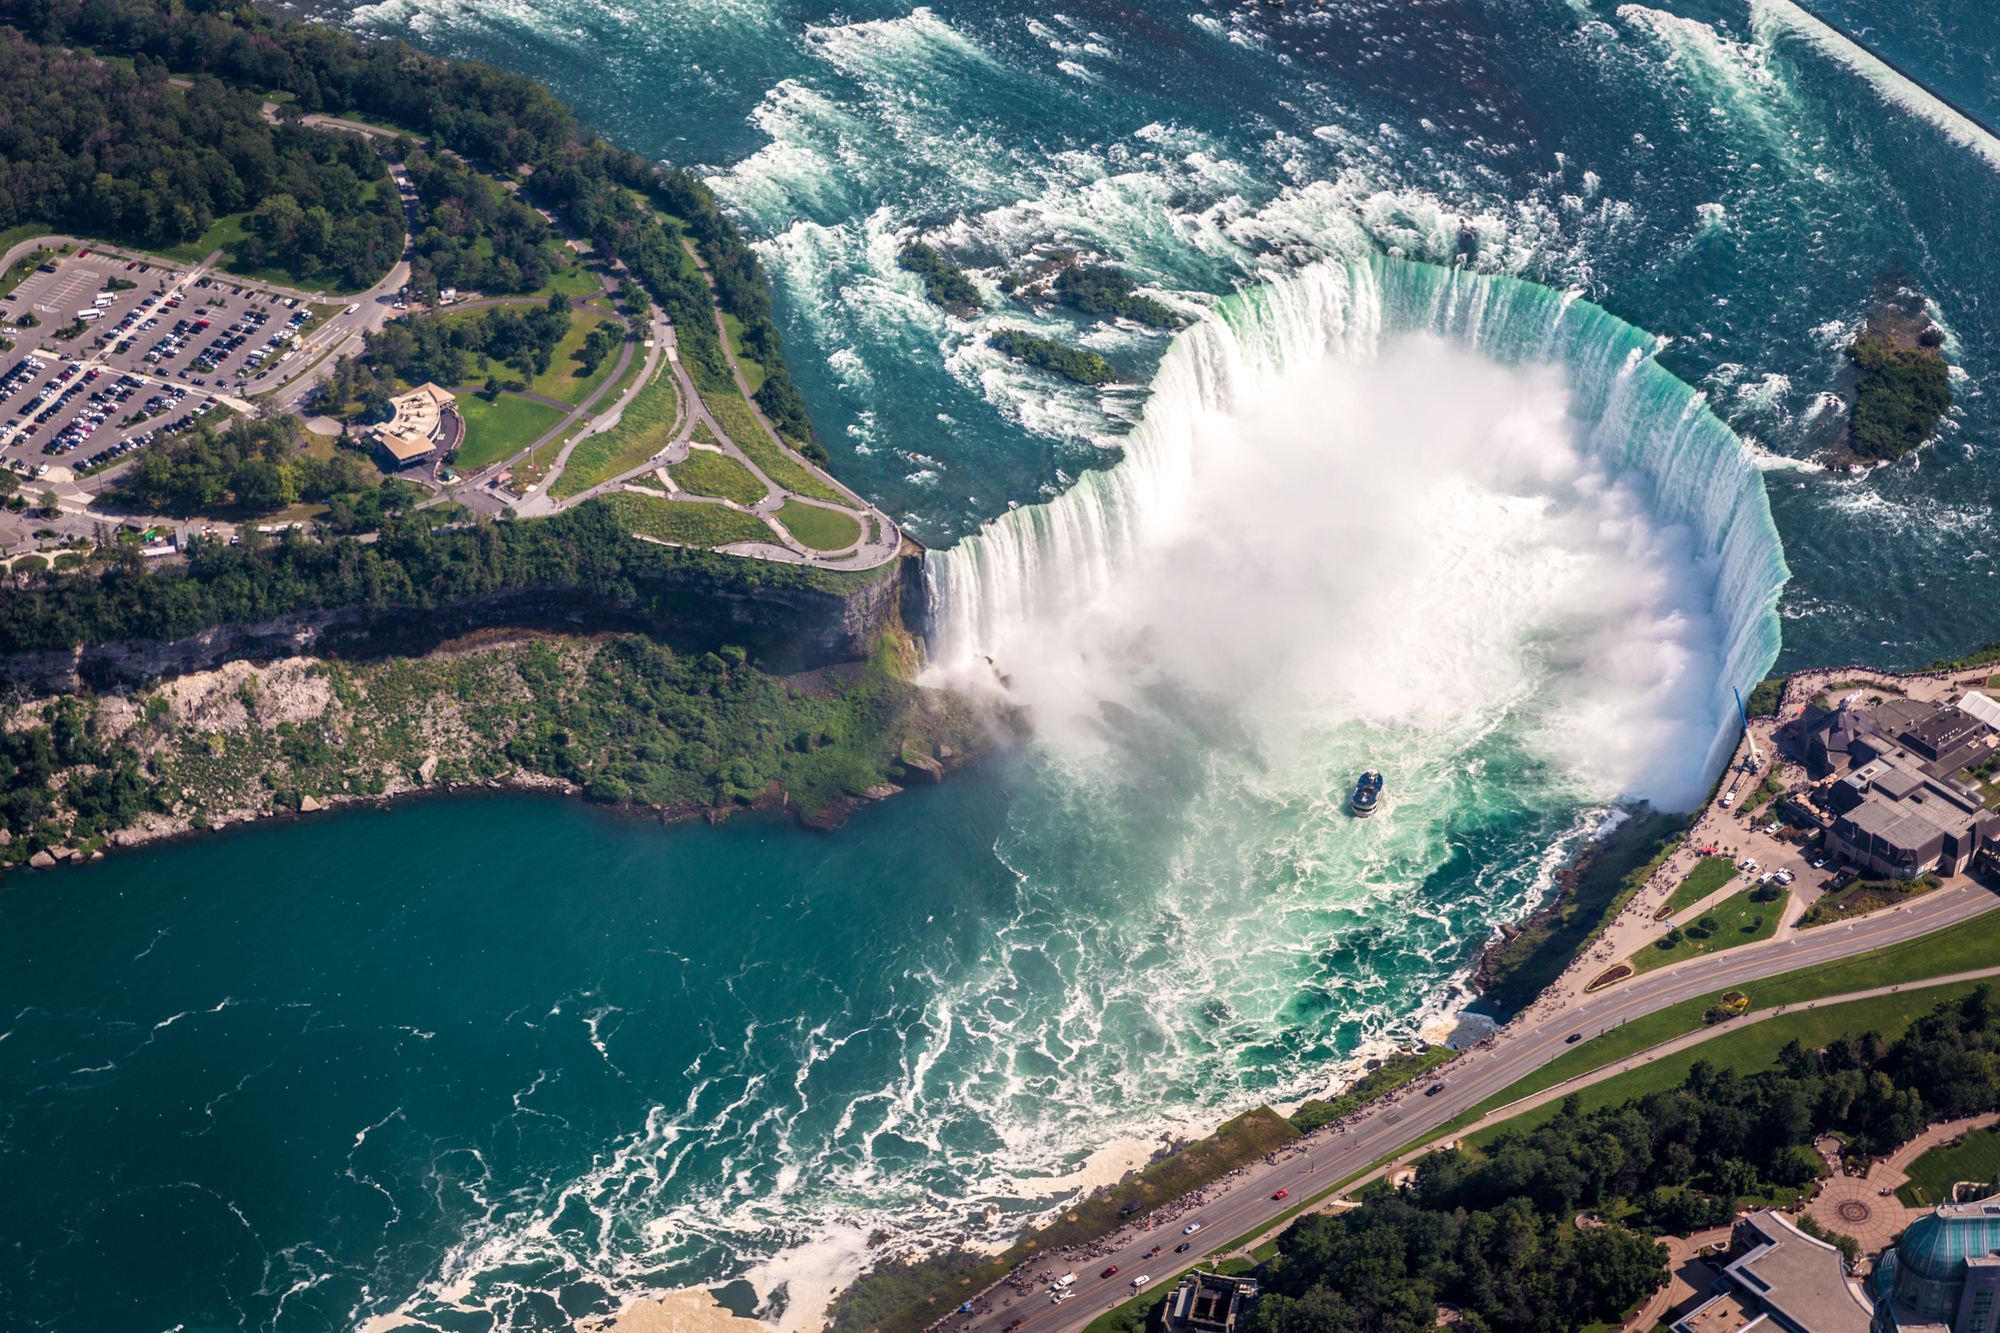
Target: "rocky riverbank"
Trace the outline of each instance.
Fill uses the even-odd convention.
[[[537,631],[491,630],[441,645],[429,654],[356,663],[298,655],[271,662],[233,661],[121,693],[16,696],[5,715],[3,743],[13,761],[0,807],[6,826],[0,858],[42,866],[197,831],[427,793],[526,790],[588,799],[635,818],[723,820],[743,810],[787,811],[808,827],[831,831],[862,807],[980,759],[1011,736],[1010,719],[980,712],[956,696],[909,683],[914,645],[895,631],[879,637],[869,658],[790,676],[767,675],[739,649],[680,655],[640,635],[561,636]]]

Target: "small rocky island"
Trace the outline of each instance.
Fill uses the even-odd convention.
[[[1822,458],[1833,470],[1865,469],[1895,461],[1926,441],[1953,403],[1948,367],[1942,353],[1943,332],[1929,316],[1921,297],[1904,290],[1879,303],[1845,354],[1856,372],[1848,425]]]

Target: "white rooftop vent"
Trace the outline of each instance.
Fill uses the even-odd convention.
[[[2000,730],[2000,702],[1988,696],[1969,692],[1961,697],[1957,706],[1964,712],[1990,727]]]

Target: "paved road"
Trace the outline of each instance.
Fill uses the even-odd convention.
[[[1191,1209],[1160,1208],[1150,1228],[1137,1223],[1085,1253],[1053,1256],[1032,1271],[1078,1272],[1080,1294],[1059,1307],[1049,1304],[1045,1282],[1032,1284],[1024,1298],[1002,1284],[979,1298],[977,1313],[949,1320],[949,1329],[999,1333],[1018,1317],[1027,1333],[1070,1333],[1134,1294],[1129,1279],[1143,1273],[1159,1286],[1220,1245],[1271,1222],[1313,1191],[1431,1138],[1440,1127],[1570,1049],[1565,1040],[1574,1031],[1590,1035],[1690,998],[1709,996],[1743,983],[1834,961],[1957,925],[2000,906],[2000,897],[1978,885],[1960,885],[1875,915],[1697,959],[1625,982],[1530,1027],[1520,1018],[1496,1035],[1493,1045],[1460,1055],[1442,1074],[1443,1092],[1427,1097],[1416,1087],[1371,1107],[1346,1126],[1321,1130],[1292,1149],[1209,1188],[1207,1202]],[[1172,1252],[1188,1222],[1201,1223],[1200,1242],[1181,1255]],[[1120,1271],[1113,1279],[1099,1279],[1098,1273],[1114,1263]],[[1294,1195],[1280,1202],[1269,1197],[1281,1187]],[[1156,1244],[1164,1253],[1149,1258]]]

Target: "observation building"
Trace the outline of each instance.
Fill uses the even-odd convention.
[[[1996,1304],[2000,1304],[2000,1195],[1981,1202],[1943,1205],[1909,1225],[1897,1247],[1884,1252],[1876,1270],[1876,1288],[1882,1295],[1875,1323],[1876,1333],[1994,1333]]]

